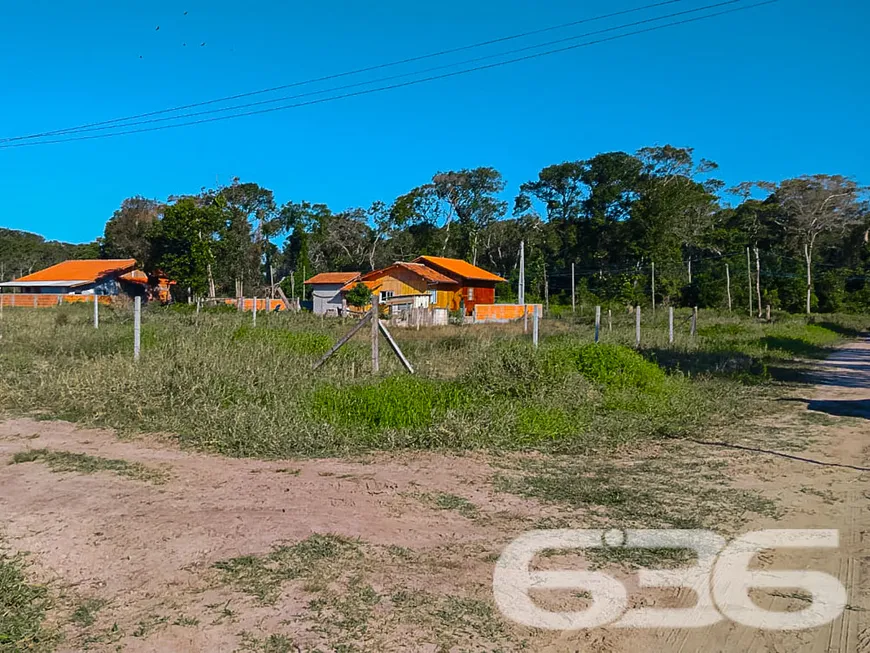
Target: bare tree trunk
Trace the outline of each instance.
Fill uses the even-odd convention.
[[[759,248],[757,246],[754,248],[756,263],[756,291],[757,297],[758,317],[761,318],[763,314],[762,311],[762,297],[760,283],[760,273],[761,269]]]
[[[805,255],[807,267],[807,287],[806,310],[807,315],[811,315],[812,282],[812,270],[811,265],[813,244],[805,244]]]
[[[216,296],[215,284],[211,265],[210,262],[207,266],[207,272],[209,288],[209,298],[212,299]]]

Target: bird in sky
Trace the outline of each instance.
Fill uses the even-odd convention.
[[[200,47],[204,47],[206,44],[206,42],[202,42],[200,46]]]
[[[183,14],[184,15],[188,15],[188,11],[184,11]]]
[[[157,26],[155,31],[159,31],[160,30],[160,26],[159,25]]]

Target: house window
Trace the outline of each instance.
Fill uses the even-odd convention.
[[[474,289],[473,287],[469,287],[467,291],[467,297],[469,301],[473,301],[474,299]]]
[[[394,296],[394,292],[389,290],[385,290],[387,291],[380,291],[380,302],[384,302]]]
[[[429,304],[433,307],[437,305],[437,289],[431,289],[429,292]]]

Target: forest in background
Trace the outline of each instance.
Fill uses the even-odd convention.
[[[133,257],[148,271],[160,270],[177,281],[178,296],[235,296],[267,293],[277,283],[297,297],[304,291],[300,282],[318,272],[373,269],[428,253],[466,259],[510,279],[496,290],[500,302],[516,297],[520,241],[525,242],[527,299],[555,305],[570,303],[572,266],[578,303],[649,304],[654,290],[658,304],[726,308],[729,275],[734,307],[748,307],[751,275],[753,304],[796,312],[866,311],[870,305],[870,206],[867,188],[839,175],[808,175],[776,182],[751,181],[729,188],[716,178],[717,164],[695,157],[693,149],[668,146],[645,147],[634,153],[612,152],[544,167],[535,178],[524,182],[511,202],[504,197],[506,183],[498,169],[484,167],[436,173],[430,180],[394,199],[338,212],[316,201],[293,201],[278,206],[272,191],[252,182],[233,181],[230,185],[163,201],[139,197],[127,198],[108,220],[103,238],[86,246],[51,242],[29,233],[0,230],[0,278],[5,280],[68,258]]]

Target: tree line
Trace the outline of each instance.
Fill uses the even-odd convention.
[[[102,257],[134,257],[149,271],[159,270],[177,281],[176,292],[201,296],[261,295],[279,282],[291,295],[299,296],[303,279],[322,271],[370,270],[425,254],[462,258],[504,276],[511,282],[498,289],[499,299],[509,300],[516,295],[520,242],[524,241],[528,301],[568,304],[573,292],[579,303],[650,303],[715,307],[755,305],[794,311],[866,310],[870,303],[870,206],[867,188],[841,175],[808,175],[776,182],[745,182],[729,188],[715,176],[717,164],[695,157],[693,149],[668,146],[645,147],[634,153],[614,152],[548,166],[522,185],[513,201],[505,200],[505,179],[491,166],[443,172],[393,200],[336,212],[320,202],[294,201],[278,206],[270,189],[236,180],[227,186],[160,201],[138,197],[127,199],[108,221],[99,246]]]

